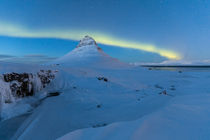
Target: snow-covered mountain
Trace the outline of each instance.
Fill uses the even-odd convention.
[[[66,66],[82,67],[86,67],[103,68],[116,68],[128,66],[128,64],[126,64],[114,58],[113,58],[107,54],[99,47],[94,39],[88,36],[85,36],[79,43],[74,50],[73,50],[64,56],[50,63],[50,64]]]

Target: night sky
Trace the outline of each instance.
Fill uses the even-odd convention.
[[[210,60],[210,1],[206,0],[11,0],[0,0],[0,61],[10,61],[42,63],[55,59],[67,53],[73,49],[81,38],[86,35],[90,35],[96,40],[106,53],[123,61],[130,62],[161,62],[167,60],[182,60],[186,61],[205,60]]]

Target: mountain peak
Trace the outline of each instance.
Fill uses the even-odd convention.
[[[87,35],[81,40],[80,41],[76,48],[77,48],[85,46],[91,46],[89,45],[93,46],[97,46],[96,41],[91,37]]]
[[[59,64],[73,66],[82,66],[80,67],[86,66],[91,67],[89,66],[102,67],[113,67],[117,66],[122,65],[122,63],[108,55],[98,46],[96,42],[93,38],[89,36],[85,36],[83,39],[82,38],[77,46],[77,47],[63,57],[59,58],[52,63],[50,64]]]

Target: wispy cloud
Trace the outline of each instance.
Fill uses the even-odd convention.
[[[141,62],[129,63],[137,66],[142,65],[165,65],[167,66],[170,65],[168,66],[173,65],[187,65],[185,66],[190,65],[202,65],[200,66],[205,65],[210,65],[210,60],[209,59],[205,60],[166,60],[162,62],[158,63],[143,63]]]
[[[4,55],[0,55],[0,61],[12,62],[23,63],[36,63],[40,64],[49,62],[53,60],[57,59],[57,57],[51,57],[46,55],[38,54],[26,54],[28,55],[20,56],[16,56]]]
[[[26,54],[28,55],[24,55],[23,57],[32,58],[47,58],[48,56],[47,55],[39,54]]]
[[[112,46],[135,49],[149,52],[158,54],[169,59],[174,59],[176,60],[181,59],[181,55],[178,53],[174,51],[158,47],[158,46],[150,44],[146,44],[140,43],[136,41],[132,41],[112,36],[111,35],[93,31],[70,30],[58,30],[60,29],[54,30],[41,30],[37,31],[29,29],[27,29],[22,26],[15,25],[6,23],[0,23],[0,35],[7,36],[19,37],[38,38],[54,38],[63,39],[74,40],[78,40],[85,36],[85,35],[89,35],[91,36],[99,43]]]
[[[10,59],[16,57],[11,55],[0,54],[0,60]]]

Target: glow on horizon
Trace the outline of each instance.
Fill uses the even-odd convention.
[[[75,40],[79,40],[86,35],[89,35],[95,39],[97,43],[98,43],[111,46],[126,48],[136,49],[144,51],[158,54],[169,59],[177,60],[181,59],[181,55],[176,52],[169,50],[161,48],[156,47],[155,45],[147,44],[143,44],[138,42],[130,41],[126,41],[126,40],[115,37],[101,33],[90,31],[71,30],[67,31],[59,30],[61,31],[54,30],[44,31],[38,31],[30,30],[20,26],[8,24],[1,24],[0,22],[0,35],[5,36],[17,37],[32,38],[55,38],[60,39]]]

